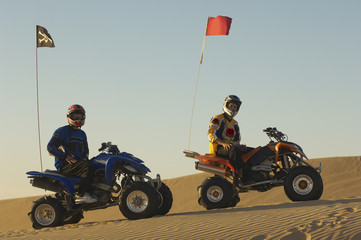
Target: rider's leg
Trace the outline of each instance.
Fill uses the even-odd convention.
[[[251,166],[247,163],[243,166],[242,173],[243,173],[242,176],[242,182],[246,185],[254,183],[255,181],[252,180],[251,175]]]
[[[71,164],[65,161],[61,168],[60,172],[65,175],[67,176],[74,177],[80,177],[81,179],[80,181],[78,193],[81,195],[85,193],[90,191],[93,178],[94,170],[94,166],[90,161],[84,160],[79,160],[74,163]]]
[[[225,149],[222,145],[218,145],[216,155],[222,157],[227,158],[230,162],[235,168],[238,173],[241,174],[241,169],[244,165],[244,163],[242,159],[242,154],[241,150],[237,147],[232,146],[231,148],[227,149]]]
[[[254,183],[254,182],[251,178],[251,168],[249,164],[243,162],[242,157],[242,152],[239,148],[235,147],[234,146],[227,150],[221,145],[218,145],[216,155],[222,157],[229,159],[230,163],[234,166],[237,172],[237,173],[242,180],[242,182],[246,185]]]

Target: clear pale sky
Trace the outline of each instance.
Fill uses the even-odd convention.
[[[192,105],[200,55],[207,17],[221,15],[233,18],[229,36],[209,36],[206,40],[203,63],[201,67],[193,123],[190,149],[202,153],[208,152],[207,128],[211,117],[222,112],[223,99],[230,94],[238,95],[244,103],[236,119],[240,124],[243,143],[253,147],[268,144],[268,137],[261,131],[267,127],[275,127],[287,134],[290,140],[301,145],[309,158],[361,155],[361,113],[360,109],[361,71],[361,24],[361,1],[294,1],[290,0],[230,1],[196,1],[192,0],[172,1],[38,1],[0,0],[0,102],[1,106],[0,143],[1,160],[0,177],[0,199],[14,198],[44,194],[43,190],[32,188],[25,173],[31,170],[40,170],[36,107],[35,28],[39,24],[49,31],[55,43],[56,48],[38,48],[41,140],[44,169],[54,169],[54,158],[47,153],[46,146],[55,129],[66,124],[66,111],[69,106],[76,103],[85,107],[88,116],[83,130],[87,133],[91,156],[96,155],[101,142],[112,141],[122,151],[129,152],[142,159],[151,170],[150,177],[158,173],[165,179],[197,173],[192,159],[185,158],[181,151],[187,148]]]

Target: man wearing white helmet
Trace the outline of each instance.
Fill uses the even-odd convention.
[[[215,116],[211,119],[208,132],[209,144],[209,150],[211,154],[229,159],[230,162],[235,168],[239,173],[244,164],[241,158],[243,152],[247,149],[245,145],[241,145],[240,142],[241,138],[240,133],[240,129],[238,123],[234,118],[237,114],[239,110],[242,103],[238,97],[234,95],[229,95],[225,100],[223,105],[223,109],[224,113]]]

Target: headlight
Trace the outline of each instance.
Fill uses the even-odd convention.
[[[124,165],[124,168],[130,171],[130,172],[137,173],[137,170],[133,167],[129,165]]]
[[[300,151],[301,150],[298,145],[293,144],[293,146],[296,150]]]
[[[107,161],[108,160],[97,160],[95,161],[101,164],[106,165]]]

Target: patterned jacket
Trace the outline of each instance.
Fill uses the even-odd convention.
[[[232,143],[235,142],[239,143],[241,139],[239,126],[237,121],[232,118],[232,120],[228,121],[224,114],[225,113],[217,115],[211,119],[208,131],[209,145],[209,151],[211,154],[215,154],[217,150],[217,146],[220,145],[214,141],[220,139],[228,143]]]

